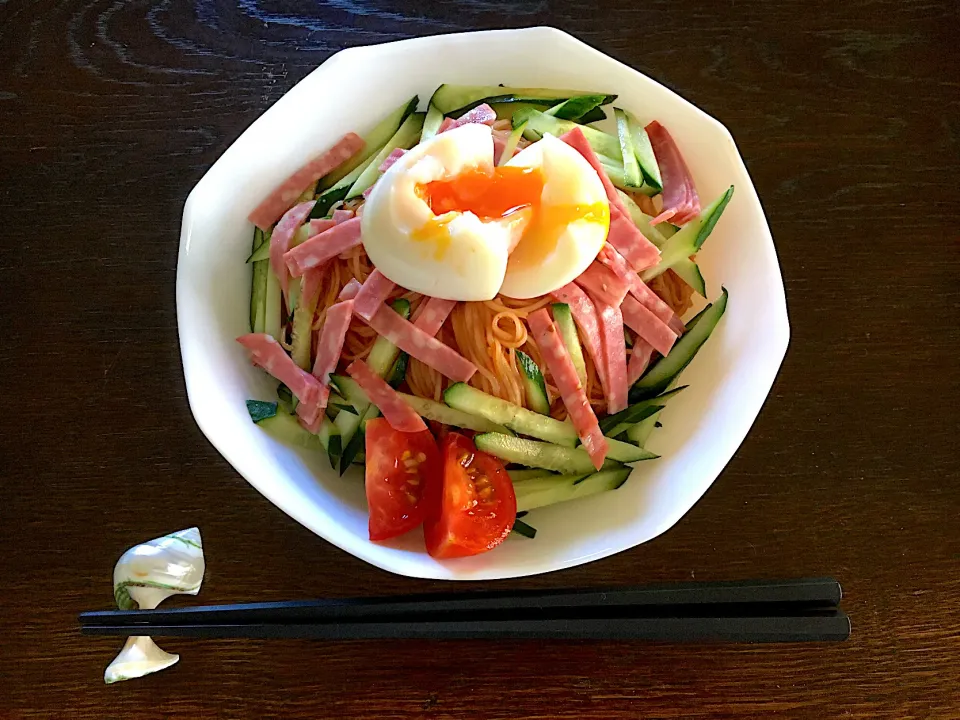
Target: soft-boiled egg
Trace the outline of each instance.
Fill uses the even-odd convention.
[[[365,205],[362,222],[362,239],[370,260],[387,278],[408,289],[444,299],[472,301],[493,299],[499,291],[517,299],[545,294],[573,280],[594,260],[605,239],[609,223],[609,209],[602,183],[588,163],[573,149],[550,135],[521,152],[503,167],[493,167],[493,137],[488,125],[470,124],[440,134],[412,149],[393,164],[375,186]]]

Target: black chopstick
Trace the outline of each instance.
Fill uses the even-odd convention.
[[[93,624],[137,626],[199,624],[311,623],[388,620],[437,620],[486,617],[499,618],[536,618],[622,614],[626,610],[635,615],[692,614],[705,607],[713,608],[710,614],[743,615],[775,614],[789,607],[793,611],[836,607],[842,595],[839,583],[829,577],[793,580],[690,583],[607,589],[495,592],[421,595],[378,598],[333,599],[221,605],[141,611],[100,611],[81,613],[81,625]]]
[[[783,642],[843,640],[850,634],[849,618],[835,607],[842,596],[839,584],[830,578],[799,580],[695,583],[601,590],[532,591],[258,603],[144,611],[101,611],[80,614],[82,633],[102,635],[144,635],[219,638],[410,639],[510,638],[515,639],[580,639],[753,642]]]
[[[631,640],[683,642],[817,642],[845,640],[849,636],[850,622],[845,613],[835,610],[821,614],[789,616],[741,617],[701,617],[549,619],[519,620],[469,620],[426,622],[374,622],[282,624],[262,623],[245,624],[157,625],[149,627],[149,635],[203,638],[368,640],[377,639],[431,639],[442,640],[465,639],[556,640]],[[128,635],[131,629],[128,625],[91,625],[82,627],[83,633],[102,635]]]

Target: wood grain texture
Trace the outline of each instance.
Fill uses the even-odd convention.
[[[960,718],[960,468],[955,440],[960,419],[960,242],[960,12],[955,2],[877,0],[753,2],[739,0],[627,3],[335,0],[323,3],[261,0],[0,0],[0,262],[5,328],[0,344],[1,578],[0,718],[478,718]],[[241,480],[202,437],[187,409],[178,353],[173,287],[180,215],[187,191],[251,121],[326,57],[343,47],[443,32],[538,24],[557,25],[678,91],[731,128],[767,210],[787,286],[792,344],[776,386],[748,439],[710,491],[676,527],[654,542],[585,567],[494,587],[544,587],[833,574],[843,581],[854,628],[850,642],[830,647],[653,646],[605,643],[452,643],[166,642],[183,659],[174,669],[143,680],[104,688],[101,672],[119,645],[112,639],[80,638],[74,622],[77,611],[110,606],[110,571],[119,553],[134,542],[197,523],[202,529],[209,559],[203,598],[210,601],[420,592],[440,585],[390,576],[341,553],[295,524]]]

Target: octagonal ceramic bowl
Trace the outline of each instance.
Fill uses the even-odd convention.
[[[611,555],[650,540],[673,526],[706,491],[742,442],[768,394],[787,347],[789,332],[783,287],[772,239],[753,185],[728,131],[718,122],[658,83],[551,27],[428,37],[343,51],[329,59],[266,111],[220,158],[191,192],[184,211],[177,279],[178,324],[190,408],[203,432],[237,471],[274,504],[316,534],[357,557],[391,572],[417,577],[472,580],[516,577],[561,569]],[[389,546],[369,542],[362,476],[359,468],[341,479],[323,457],[283,446],[251,423],[244,405],[247,398],[273,398],[276,384],[251,365],[234,338],[248,331],[250,266],[245,264],[253,228],[245,217],[266,194],[310,156],[322,151],[347,131],[367,132],[389,111],[416,93],[424,103],[441,83],[574,88],[619,94],[617,104],[635,113],[643,124],[657,118],[671,131],[687,159],[702,198],[708,203],[732,183],[736,194],[699,259],[712,298],[720,293],[722,283],[731,293],[723,322],[682,377],[690,388],[669,404],[649,445],[663,458],[639,464],[628,482],[617,491],[534,511],[527,520],[539,530],[536,540],[512,537],[496,550],[477,557],[441,562],[427,556],[417,531]]]

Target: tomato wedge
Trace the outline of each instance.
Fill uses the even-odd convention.
[[[516,520],[516,500],[512,483],[501,462],[492,456],[477,450],[472,440],[458,433],[451,432],[442,441],[443,471],[442,485],[430,486],[424,522],[424,532],[427,550],[432,557],[440,559],[470,556],[490,550],[502,542],[510,532]]]
[[[365,488],[369,511],[368,526],[369,536],[372,541],[382,541],[401,535],[417,527],[423,522],[425,514],[425,495],[431,485],[440,486],[442,469],[439,450],[433,437],[428,430],[412,433],[396,431],[383,417],[367,421],[366,429],[365,450],[366,455]]]

